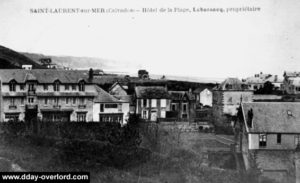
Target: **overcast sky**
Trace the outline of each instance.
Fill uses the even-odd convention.
[[[139,0],[111,0],[107,1],[69,0],[0,0],[0,44],[18,51],[40,53],[51,55],[63,55],[96,57],[123,62],[130,62],[136,64],[142,69],[147,69],[150,73],[180,75],[204,77],[245,77],[253,75],[261,71],[282,76],[284,70],[300,70],[300,0],[294,0],[205,0],[169,0],[159,1],[151,0],[147,1]],[[226,13],[156,13],[90,14],[36,14],[30,13],[30,8],[134,8],[140,9],[144,7],[148,8],[201,7],[245,7],[260,7],[262,11],[256,12]],[[122,68],[126,72],[130,68]]]

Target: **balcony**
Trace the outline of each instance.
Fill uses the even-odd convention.
[[[27,104],[26,107],[26,109],[37,109],[38,107],[38,105],[36,104]]]
[[[17,108],[17,106],[15,105],[9,105],[9,109],[12,110],[18,109]]]
[[[36,90],[28,90],[28,95],[36,95]]]
[[[81,109],[85,109],[86,107],[87,106],[82,104],[77,106],[79,107],[77,108]]]
[[[54,107],[52,108],[56,109],[60,109],[61,107],[61,105],[56,105],[58,104],[52,106]]]

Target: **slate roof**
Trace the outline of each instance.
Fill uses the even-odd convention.
[[[139,86],[135,87],[135,93],[137,98],[152,99],[165,99],[170,98],[170,95],[168,93],[166,88],[165,87],[157,86]]]
[[[188,100],[195,100],[195,96],[191,93],[190,93],[187,91],[169,91],[170,96],[171,100],[183,100],[185,95],[186,97],[187,95]]]
[[[242,103],[242,107],[244,120],[244,123],[248,132],[259,133],[300,133],[300,103],[298,102],[256,102],[252,103]],[[253,112],[252,128],[249,128],[248,124],[249,120],[248,112],[252,108]]]
[[[23,83],[27,81],[25,80],[36,80],[40,83],[52,83],[56,80],[58,80],[62,83],[77,83],[81,80],[83,80],[87,83],[89,83],[88,77],[88,73],[84,71],[72,70],[65,70],[43,69],[35,69],[31,70],[15,69],[0,69],[0,79],[3,83],[7,83],[14,79],[17,83]]]
[[[95,86],[96,90],[98,94],[95,98],[94,102],[99,103],[119,103],[124,102],[111,95],[104,90],[98,86]]]
[[[237,78],[228,78],[222,82],[216,89],[217,90],[243,90],[248,89],[244,83],[240,80]],[[228,89],[227,86],[230,85],[233,87],[230,89]]]

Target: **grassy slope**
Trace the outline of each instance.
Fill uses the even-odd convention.
[[[33,65],[33,68],[42,68],[44,67],[40,65],[35,62],[29,58],[15,51],[0,45],[0,68],[21,68],[23,64],[24,65],[29,64],[29,65]]]

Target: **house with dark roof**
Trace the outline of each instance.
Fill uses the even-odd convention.
[[[135,89],[136,112],[137,115],[140,115],[140,117],[146,120],[153,121],[157,121],[158,118],[166,118],[166,112],[171,110],[170,109],[170,96],[166,88],[165,87],[157,86],[136,86]]]
[[[0,78],[1,84],[0,89],[0,121],[7,121],[11,120],[16,121],[29,121],[33,119],[39,119],[45,121],[99,121],[98,113],[94,119],[94,101],[99,102],[101,97],[104,102],[108,98],[112,100],[112,96],[103,91],[99,93],[99,88],[92,81],[89,77],[88,73],[83,71],[42,69],[27,70],[17,69],[9,69],[7,70],[0,70]],[[113,97],[114,102],[119,100],[114,98]]]
[[[195,119],[196,100],[195,95],[188,91],[169,91],[170,99],[170,112],[171,113],[167,113],[167,117],[173,117],[177,118],[177,120],[186,121],[193,121],[194,117]]]
[[[258,168],[262,170],[263,174],[268,177],[273,178],[280,182],[290,182],[290,180],[285,178],[290,178],[295,176],[295,169],[294,164],[296,149],[300,144],[300,103],[296,102],[255,102],[251,103],[241,103],[241,110],[239,142],[240,148],[247,169],[251,166],[251,163],[257,164]]]
[[[98,94],[94,100],[93,111],[93,118],[95,121],[106,122],[116,122],[121,124],[124,125],[127,123],[129,117],[130,103],[126,98],[118,98],[112,95],[111,95],[98,86],[96,86],[96,89]]]
[[[234,122],[234,118],[235,118],[237,114],[237,110],[240,105],[241,102],[251,102],[252,100],[253,95],[253,91],[249,89],[247,85],[237,78],[228,78],[225,80],[218,86],[213,90],[213,97],[212,108],[213,122],[217,125],[224,126],[228,126]]]

